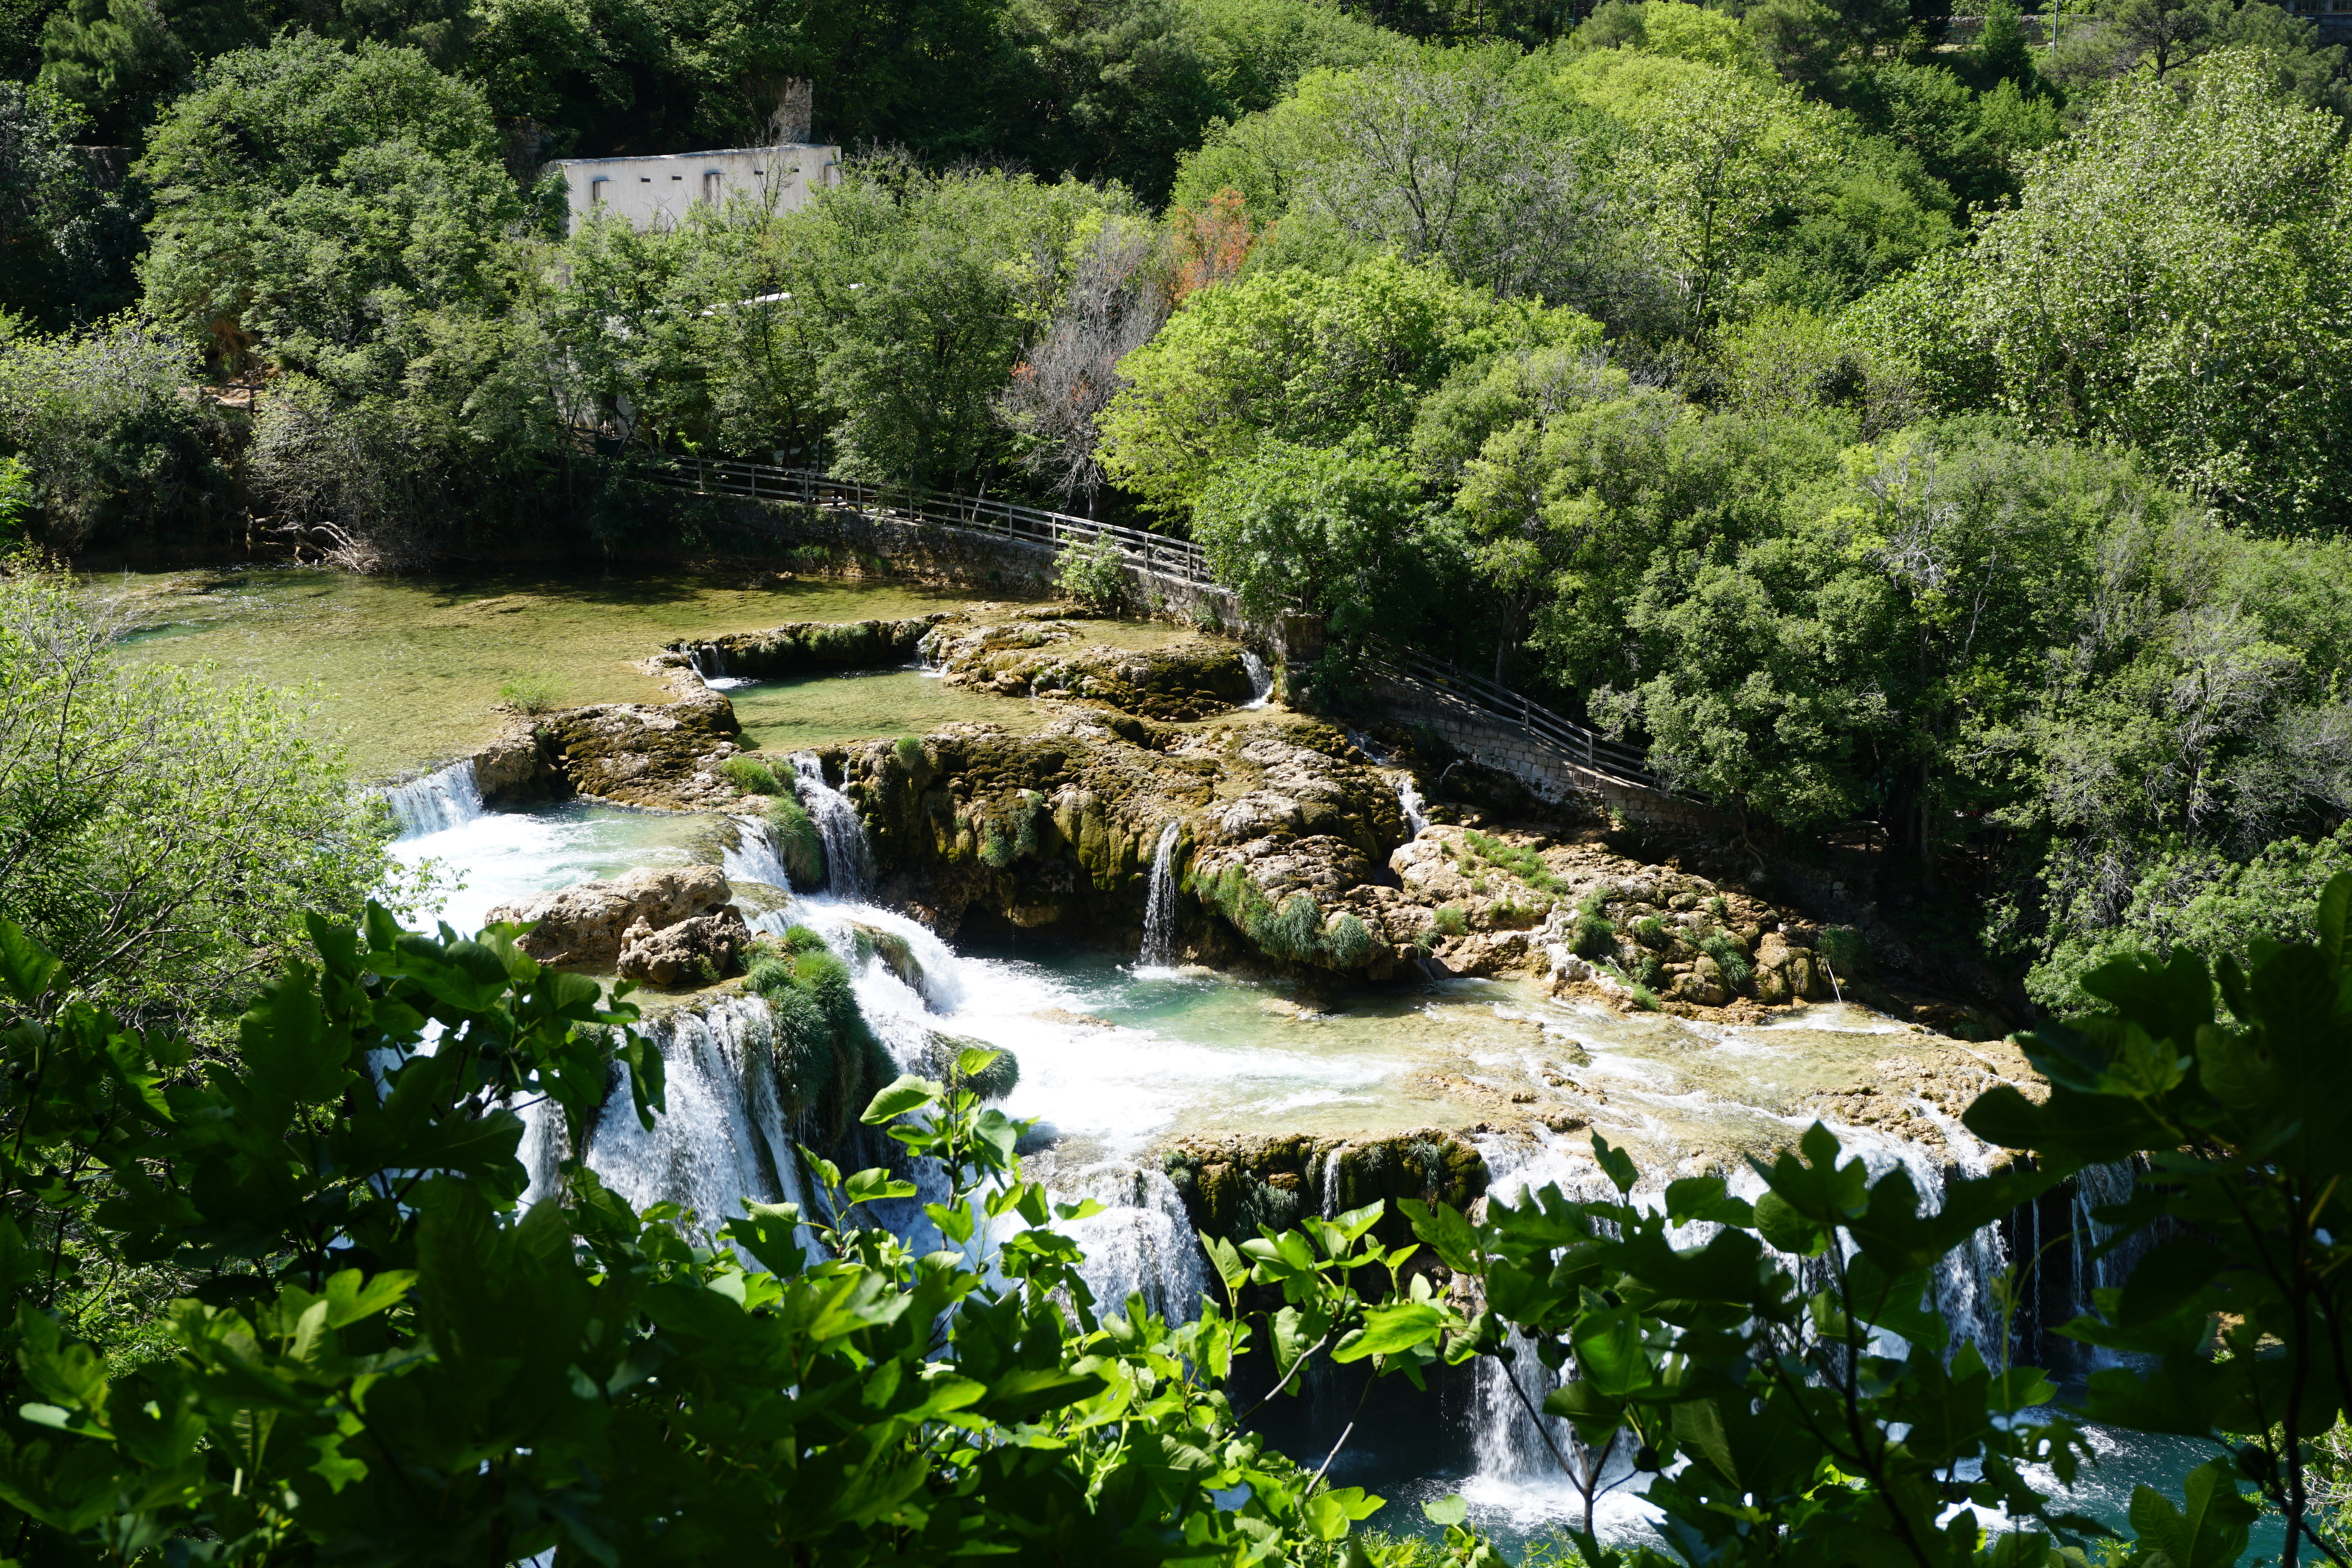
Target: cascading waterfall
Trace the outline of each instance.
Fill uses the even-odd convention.
[[[482,816],[486,810],[479,790],[473,761],[468,758],[403,784],[388,787],[381,792],[399,825],[399,839],[410,839],[443,831]]]
[[[1177,886],[1173,862],[1181,830],[1180,822],[1171,819],[1163,828],[1157,848],[1148,884],[1144,935],[1138,961],[1140,967],[1171,967],[1177,962]]]
[[[1057,1199],[1068,1203],[1090,1198],[1103,1205],[1103,1213],[1059,1226],[1086,1255],[1080,1270],[1100,1310],[1114,1310],[1131,1294],[1140,1294],[1150,1308],[1173,1323],[1195,1318],[1210,1285],[1189,1216],[1172,1182],[1160,1170],[1107,1161],[1064,1175],[1050,1184]]]
[[[2076,1234],[2073,1252],[2073,1281],[2074,1311],[2091,1311],[2095,1291],[2116,1287],[2128,1272],[2129,1260],[2102,1250],[2114,1236],[2114,1228],[2095,1218],[2095,1210],[2128,1203],[2136,1185],[2136,1167],[2128,1161],[2086,1166],[2074,1179],[2070,1201]]]
[[[1274,683],[1270,669],[1262,657],[1253,651],[1243,650],[1241,658],[1252,685],[1252,699],[1243,706],[1248,709],[1258,709],[1266,706],[1271,697]]]
[[[637,1208],[666,1200],[688,1210],[707,1234],[742,1213],[745,1201],[807,1203],[795,1149],[800,1131],[785,1114],[769,1008],[756,996],[732,996],[641,1023],[636,1030],[660,1051],[666,1069],[666,1109],[648,1130],[635,1117],[624,1071],[616,1067],[611,1091],[590,1140],[585,1162],[605,1183]]]
[[[757,818],[735,817],[736,837],[734,843],[722,852],[721,870],[729,881],[760,883],[789,894],[792,887],[788,873],[781,859],[767,824]]]
[[[870,895],[874,864],[864,825],[853,803],[825,782],[821,760],[814,753],[800,753],[792,757],[799,798],[815,823],[825,852],[830,892],[843,901],[863,900]]]
[[[1566,1421],[1529,1415],[1528,1403],[1539,1408],[1547,1393],[1574,1375],[1572,1362],[1557,1374],[1542,1366],[1531,1344],[1515,1333],[1513,1365],[1488,1358],[1478,1363],[1474,1440],[1479,1479],[1473,1500],[1526,1500],[1530,1490],[1541,1493],[1549,1510],[1563,1506],[1569,1485],[1552,1451],[1570,1452],[1574,1432]],[[1518,1203],[1530,1192],[1556,1184],[1571,1202],[1616,1202],[1620,1197],[1582,1145],[1547,1138],[1538,1145],[1499,1136],[1474,1139],[1490,1172],[1489,1201]],[[2005,1329],[1991,1282],[2008,1262],[2008,1248],[1998,1223],[1985,1226],[1940,1262],[1933,1285],[1936,1305],[1952,1327],[1952,1344],[1969,1340],[1992,1361]],[[1923,1147],[1852,1128],[1839,1127],[1848,1156],[1863,1158],[1874,1183],[1900,1165],[1930,1211],[1940,1207],[1945,1193],[1945,1161]],[[1982,1176],[1990,1169],[1992,1150],[1937,1113],[1953,1162],[1965,1176]],[[1609,1513],[1629,1524],[1639,1511],[1635,1484],[1617,1489]],[[1760,1176],[1741,1169],[1727,1179],[1732,1195],[1753,1200],[1765,1190]],[[1677,1247],[1703,1246],[1717,1228],[1696,1221],[1671,1232]],[[1818,1260],[1783,1260],[1808,1291],[1828,1281],[1811,1277],[1823,1266]],[[1664,1200],[1663,1186],[1636,1187],[1629,1201],[1650,1209]],[[1617,1459],[1603,1479],[1614,1479]],[[1517,1372],[1519,1392],[1507,1381]]]
[[[1401,810],[1406,821],[1410,838],[1417,838],[1430,824],[1424,810],[1424,800],[1412,776],[1409,773],[1401,776],[1397,781],[1397,798]]]

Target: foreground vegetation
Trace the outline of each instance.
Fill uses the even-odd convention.
[[[2347,1404],[2344,1253],[2322,1214],[2351,1159],[2350,875],[2329,884],[2314,945],[2266,948],[2213,978],[2198,957],[2117,962],[2088,981],[2106,1009],[2029,1040],[2050,1099],[1995,1089],[1966,1113],[1974,1131],[2033,1158],[1951,1186],[1930,1214],[1899,1166],[1875,1180],[1818,1124],[1768,1168],[1753,1204],[1711,1176],[1655,1186],[1598,1139],[1617,1201],[1574,1203],[1551,1187],[1473,1219],[1443,1205],[1405,1204],[1416,1241],[1383,1244],[1381,1205],[1209,1251],[1223,1291],[1181,1326],[1090,1295],[1057,1223],[1084,1216],[1022,1177],[1013,1149],[1024,1128],[964,1092],[906,1076],[876,1095],[862,1120],[898,1146],[880,1166],[849,1174],[804,1150],[816,1200],[720,1217],[632,1210],[577,1159],[527,1208],[517,1103],[541,1103],[580,1148],[597,1116],[659,1113],[663,1064],[593,980],[541,969],[499,927],[472,939],[413,936],[373,905],[360,932],[326,918],[239,1023],[234,1051],[193,1072],[182,1040],[125,1027],[63,981],[59,962],[12,923],[0,923],[6,1329],[0,1499],[17,1560],[276,1562],[688,1562],[750,1551],[806,1563],[931,1562],[992,1552],[1066,1563],[1430,1562],[1428,1546],[1355,1532],[1381,1502],[1265,1448],[1226,1393],[1236,1355],[1269,1357],[1278,1397],[1311,1356],[1421,1382],[1441,1366],[1496,1356],[1587,1504],[1579,1546],[1587,1563],[2009,1564],[2084,1561],[2232,1564],[2266,1507],[2300,1556],[2346,1557],[2343,1493],[2320,1442]],[[1935,1269],[1978,1230],[2091,1162],[2148,1161],[2134,1198],[2100,1215],[2122,1237],[2170,1234],[2063,1333],[2135,1357],[2094,1375],[2084,1408],[2068,1412],[2007,1343],[1959,1343],[1936,1309]],[[2140,1488],[2125,1543],[2039,1489],[2091,1461],[2080,1420],[2195,1437],[2213,1451],[2177,1500]],[[1660,1547],[1611,1548],[1591,1534],[1592,1501],[1628,1480],[1627,1459],[1663,1520]],[[1453,1498],[1425,1508],[1448,1563],[1499,1563]],[[110,1314],[123,1270],[175,1287],[160,1314]],[[1700,1220],[1711,1238],[1677,1249],[1669,1229]],[[984,1073],[992,1052],[973,1047],[956,1075]],[[614,1061],[628,1092],[604,1109]],[[2036,1259],[2002,1279],[2013,1300]]]

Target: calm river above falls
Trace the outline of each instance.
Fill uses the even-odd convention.
[[[1790,1139],[1812,1118],[1797,1099],[1902,1050],[1914,1028],[1856,1007],[1818,1004],[1748,1027],[1621,1014],[1517,980],[1431,980],[1319,1001],[1285,985],[1030,938],[957,948],[901,913],[841,892],[795,895],[756,820],[569,803],[486,812],[463,767],[410,783],[393,797],[405,831],[394,852],[443,876],[442,920],[471,931],[495,904],[642,866],[701,862],[723,867],[755,927],[812,925],[852,964],[866,1017],[900,1062],[914,1064],[935,1032],[982,1040],[1013,1052],[1021,1073],[1004,1108],[1037,1124],[1025,1149],[1053,1186],[1105,1203],[1105,1214],[1076,1225],[1098,1297],[1140,1291],[1163,1312],[1186,1315],[1206,1284],[1181,1199],[1158,1156],[1171,1139],[1192,1134],[1387,1136],[1429,1126],[1454,1110],[1430,1085],[1469,1081],[1511,1094],[1570,1083],[1608,1107],[1595,1125],[1640,1149],[1659,1178],[1725,1166],[1727,1154]],[[319,738],[346,747],[355,779],[390,781],[467,752],[496,728],[501,687],[538,681],[562,704],[665,701],[665,689],[635,664],[665,643],[793,622],[913,616],[970,603],[970,594],[798,579],[729,585],[688,579],[394,580],[303,571],[234,571],[110,580],[136,606],[130,658],[194,664],[313,692]],[[669,1061],[669,1111],[651,1135],[617,1125],[591,1140],[588,1161],[635,1202],[673,1199],[714,1220],[746,1197],[792,1197],[791,1129],[758,1083],[765,1005],[732,985],[650,1002],[646,1027]],[[1375,1524],[1415,1531],[1420,1500],[1462,1490],[1485,1528],[1517,1542],[1570,1517],[1571,1498],[1489,1368],[1372,1406],[1335,1474],[1395,1500]],[[769,756],[983,718],[1017,732],[1043,722],[1031,701],[986,695],[909,668],[726,685],[746,733]],[[1470,1131],[1501,1195],[1556,1180],[1573,1196],[1599,1183],[1584,1134]],[[2187,1443],[2097,1434],[2102,1461],[2076,1492],[2082,1507],[2120,1523],[2135,1481],[2168,1488],[2205,1456]],[[1988,1229],[1946,1266],[1939,1303],[1979,1343],[1998,1343],[1989,1278],[2063,1207]],[[1947,1167],[1980,1170],[1991,1156],[1943,1107],[1920,1102],[1936,1146],[1865,1127],[1835,1128],[1878,1168],[1903,1163],[1924,1192],[1940,1193]],[[1357,1395],[1333,1377],[1284,1414],[1276,1437],[1318,1461]],[[833,833],[857,831],[838,795],[804,779],[803,800]],[[1099,622],[1087,634],[1119,646],[1151,646],[1173,632],[1152,623]],[[1605,1531],[1639,1533],[1644,1510],[1629,1490],[1604,1507]],[[871,950],[875,930],[903,937],[919,983]],[[544,1166],[555,1152],[537,1136],[525,1152]]]

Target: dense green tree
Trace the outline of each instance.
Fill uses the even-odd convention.
[[[1564,89],[1625,126],[1628,143],[1620,157],[1624,200],[1636,204],[1681,294],[1685,320],[1699,331],[1714,327],[1732,306],[1738,287],[1761,258],[1768,228],[1791,220],[1806,208],[1838,160],[1833,121],[1826,111],[1751,72],[1652,55],[1617,51],[1582,56],[1559,74]]]
[[[404,339],[417,316],[436,309],[494,308],[498,298],[494,259],[505,233],[527,210],[497,159],[497,136],[478,91],[436,72],[420,51],[363,43],[352,49],[310,34],[223,56],[205,68],[198,87],[158,122],[138,172],[155,194],[154,246],[141,267],[148,309],[162,320],[207,337],[219,361],[239,367],[256,355],[310,371],[348,391],[389,386],[413,348]]]
[[[185,340],[126,316],[54,336],[27,332],[0,337],[0,443],[26,465],[34,497],[34,530],[43,546],[58,552],[174,539],[204,538],[227,518],[216,505],[222,451],[231,439],[227,422],[215,407],[187,395],[199,359]]]
[[[1156,509],[1180,517],[1193,505],[1218,468],[1270,437],[1305,446],[1334,446],[1357,434],[1377,445],[1400,446],[1411,432],[1418,399],[1458,368],[1502,350],[1542,344],[1591,344],[1598,335],[1595,324],[1581,316],[1507,301],[1452,282],[1439,270],[1382,256],[1328,277],[1297,269],[1263,273],[1192,295],[1158,336],[1121,363],[1128,382],[1104,416],[1104,464],[1113,478]]]
[[[1864,312],[1864,332],[1921,366],[1926,384],[1950,407],[1990,399],[2044,434],[2119,440],[2145,451],[2170,476],[2247,522],[2281,530],[2346,523],[2352,378],[2346,336],[2333,328],[2352,302],[2352,175],[2335,116],[2284,98],[2261,57],[2232,51],[2201,66],[2186,99],[2147,76],[2116,84],[2078,134],[2034,162],[2020,207],[1989,220],[1967,256],[1900,280]]]
[[[79,128],[79,112],[47,88],[0,80],[0,307],[52,329],[109,314],[129,303],[133,292],[131,265],[140,243],[138,201],[72,145]]]
[[[1431,594],[1430,549],[1422,539],[1420,486],[1405,464],[1360,442],[1318,449],[1270,439],[1217,467],[1193,511],[1192,529],[1219,580],[1233,586],[1245,612],[1264,624],[1294,611],[1318,617],[1333,644],[1326,674],[1342,678],[1369,641],[1409,634]]]
[[[1271,107],[1308,69],[1352,67],[1395,51],[1397,41],[1375,28],[1302,0],[1013,0],[1005,14],[1010,47],[1004,92],[1017,105],[998,133],[998,148],[1026,160],[1034,169],[1119,183],[1152,206],[1166,202],[1180,159],[1217,125]]]

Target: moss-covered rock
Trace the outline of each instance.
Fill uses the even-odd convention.
[[[734,801],[738,790],[716,772],[721,763],[740,752],[740,726],[724,696],[701,692],[677,703],[664,705],[602,705],[557,712],[539,721],[540,743],[551,762],[578,793],[625,804],[673,810],[717,810]]]
[[[1315,727],[1269,723],[1191,731],[1095,708],[1071,716],[1039,735],[1015,737],[989,726],[954,726],[920,739],[864,744],[827,757],[868,823],[887,895],[913,905],[944,930],[979,916],[1021,929],[1052,928],[1125,948],[1139,939],[1154,858],[1169,823],[1178,825],[1171,871],[1191,895],[1179,904],[1180,946],[1197,960],[1254,956],[1276,964],[1377,977],[1393,969],[1417,927],[1385,912],[1395,892],[1372,885],[1381,859],[1404,831],[1391,784],[1355,757],[1342,736]]]
[[[1054,621],[1025,617],[981,625],[942,624],[924,640],[923,654],[942,668],[944,680],[1015,697],[1052,694],[1098,701],[1131,715],[1163,720],[1192,720],[1233,708],[1250,700],[1255,691],[1237,643],[1223,639],[1193,636],[1157,649],[1139,650],[1084,643],[1076,629]]]
[[[1161,1166],[1182,1197],[1191,1221],[1202,1235],[1237,1242],[1256,1237],[1260,1226],[1294,1226],[1304,1215],[1345,1212],[1384,1199],[1390,1207],[1377,1233],[1394,1245],[1412,1240],[1410,1223],[1396,1207],[1400,1199],[1446,1203],[1464,1210],[1487,1189],[1489,1174],[1477,1150],[1460,1134],[1433,1127],[1360,1139],[1334,1139],[1302,1134],[1281,1137],[1195,1136],[1181,1138],[1161,1152]]]
[[[1152,852],[1165,821],[1200,810],[1215,793],[1215,768],[1210,761],[1175,758],[1127,739],[1089,716],[1065,720],[1039,735],[1014,737],[988,725],[953,725],[910,746],[877,741],[826,755],[826,765],[866,818],[887,897],[914,906],[940,929],[953,931],[971,917],[1025,928],[1059,926],[1112,940],[1139,927]]]
[[[771,800],[765,810],[770,838],[794,889],[807,892],[824,886],[828,869],[822,835],[812,818],[798,800],[788,794],[779,794]]]
[[[943,612],[919,618],[839,622],[795,622],[760,632],[730,634],[701,643],[680,642],[670,645],[670,652],[697,660],[707,674],[755,678],[772,678],[811,671],[852,669],[904,664],[915,657],[918,643],[932,627],[949,617]]]

